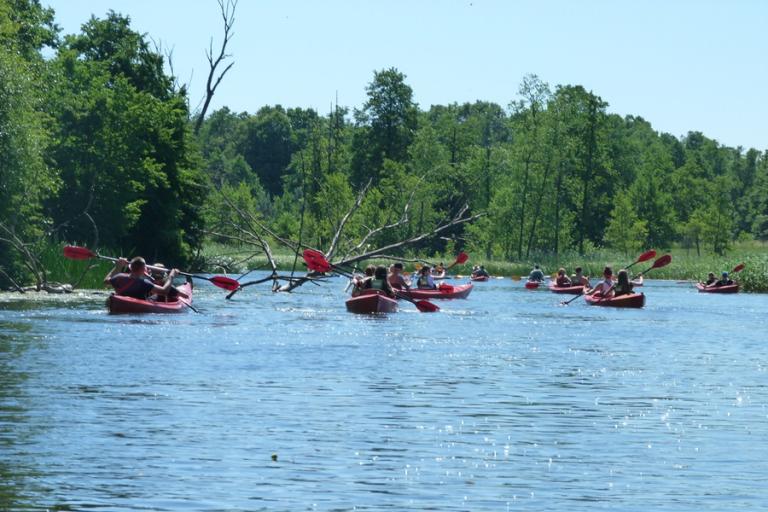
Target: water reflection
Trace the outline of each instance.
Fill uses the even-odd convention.
[[[468,300],[441,302],[439,314],[422,314],[404,304],[401,313],[375,318],[346,314],[341,281],[291,296],[244,292],[228,303],[218,288],[202,285],[196,290],[195,303],[204,313],[170,317],[106,316],[101,295],[21,305],[0,301],[0,451],[0,509],[33,508],[143,510],[352,510],[583,510],[670,509],[767,508],[768,494],[761,483],[768,466],[766,410],[768,404],[765,296],[708,298],[668,284],[647,286],[648,306],[642,312],[590,308],[579,301],[559,308],[559,297],[545,291],[523,292],[509,279],[477,286]],[[736,308],[745,324],[722,329],[722,312]]]

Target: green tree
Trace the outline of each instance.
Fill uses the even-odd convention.
[[[611,210],[610,220],[606,229],[604,240],[611,247],[620,251],[627,256],[636,253],[645,245],[648,234],[647,223],[639,218],[634,207],[630,194],[626,192],[621,192],[616,195],[612,212]]]

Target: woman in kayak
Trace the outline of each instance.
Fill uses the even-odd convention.
[[[572,281],[566,276],[566,272],[564,268],[560,268],[558,271],[556,281],[556,286],[561,287],[568,287],[572,286]]]
[[[178,274],[178,269],[172,269],[169,273],[162,286],[154,284],[146,274],[146,263],[144,259],[140,257],[135,257],[129,263],[127,259],[123,258],[119,258],[116,263],[114,268],[108,273],[104,279],[104,283],[112,286],[115,290],[116,295],[126,296],[141,299],[145,299],[152,293],[163,295],[167,294],[172,285],[173,278]],[[131,272],[128,273],[121,273],[127,266]]]
[[[416,287],[419,289],[436,289],[437,287],[431,274],[431,270],[429,266],[425,266],[420,269],[418,278],[416,282]]]
[[[571,282],[573,286],[581,285],[584,286],[589,287],[590,285],[588,277],[584,276],[582,267],[575,267],[575,274],[571,277]]]
[[[633,292],[633,283],[629,279],[629,275],[627,269],[621,269],[618,273],[617,277],[617,281],[614,290],[614,295],[616,296],[627,295]]]
[[[445,278],[446,271],[444,266],[442,262],[440,262],[431,272],[434,279],[441,279]]]
[[[388,281],[387,268],[382,265],[380,265],[375,268],[373,278],[365,281],[363,285],[363,289],[379,290],[385,292],[389,296],[395,298],[395,293]]]
[[[609,294],[614,287],[615,283],[613,280],[613,273],[611,267],[606,266],[603,273],[604,279],[593,288],[586,293],[588,295],[592,295],[605,296]]]
[[[533,269],[530,274],[527,281],[541,282],[545,279],[543,271],[540,268],[538,264],[535,264]]]
[[[364,269],[364,273],[362,276],[358,275],[354,275],[353,281],[354,287],[352,291],[352,296],[356,296],[360,294],[362,290],[366,288],[366,283],[373,279],[374,277],[376,267],[373,265],[369,265]]]

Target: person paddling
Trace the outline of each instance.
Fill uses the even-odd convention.
[[[557,274],[556,283],[555,283],[557,287],[569,287],[573,285],[571,280],[567,277],[565,268],[560,268]]]
[[[718,287],[732,285],[734,284],[734,281],[729,278],[729,273],[724,271],[722,274],[721,279],[715,282],[713,286]]]
[[[714,273],[715,272],[709,272],[708,275],[707,279],[704,283],[703,282],[704,286],[709,286],[714,285],[717,281],[717,279]]]
[[[481,265],[475,269],[472,274],[475,277],[490,277],[490,275],[486,270],[483,265]]]
[[[592,295],[605,296],[609,294],[613,288],[615,284],[613,280],[613,272],[610,266],[605,266],[603,274],[604,279],[600,282],[593,288],[586,293],[586,295]]]
[[[616,284],[614,288],[614,295],[617,296],[632,294],[633,290],[633,284],[629,279],[629,275],[627,269],[622,269],[618,272]]]
[[[528,281],[541,282],[545,280],[544,274],[539,265],[535,264],[533,269],[529,275]]]
[[[402,263],[398,262],[393,264],[390,268],[390,272],[388,276],[388,281],[391,287],[395,289],[401,289],[410,290],[410,284],[405,278],[402,274],[404,268]]]
[[[116,263],[114,268],[104,277],[104,285],[111,285],[114,289],[116,295],[126,296],[144,300],[152,293],[163,295],[167,294],[172,285],[173,278],[178,274],[178,269],[171,269],[162,286],[154,284],[146,274],[146,261],[141,257],[134,257],[130,262],[124,258],[119,258]],[[120,271],[128,267],[130,272],[126,273]]]
[[[147,273],[155,285],[162,287],[168,275],[168,270],[163,263],[156,262],[150,265]],[[181,291],[176,287],[172,285],[166,295],[160,295],[159,293],[156,300],[164,302],[168,301],[172,302],[178,300],[179,295],[186,300],[190,297],[187,294]],[[191,281],[188,277],[187,281],[191,283]]]

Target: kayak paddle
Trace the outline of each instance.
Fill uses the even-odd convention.
[[[66,258],[74,260],[86,260],[96,258],[116,262],[119,258],[104,256],[94,252],[87,248],[76,246],[68,245],[63,248],[63,253]],[[188,276],[194,278],[206,280],[218,287],[231,291],[239,288],[240,284],[237,280],[223,276],[208,277],[200,275],[183,272],[179,272],[180,275]],[[153,270],[168,271],[169,269],[147,265],[146,268]]]
[[[303,256],[309,270],[320,272],[329,272],[333,271],[347,277],[352,277],[352,274],[328,262],[322,252],[312,249],[304,249]],[[425,300],[414,300],[413,298],[398,290],[393,290],[396,296],[414,304],[420,312],[434,312],[439,311],[439,307]]]

